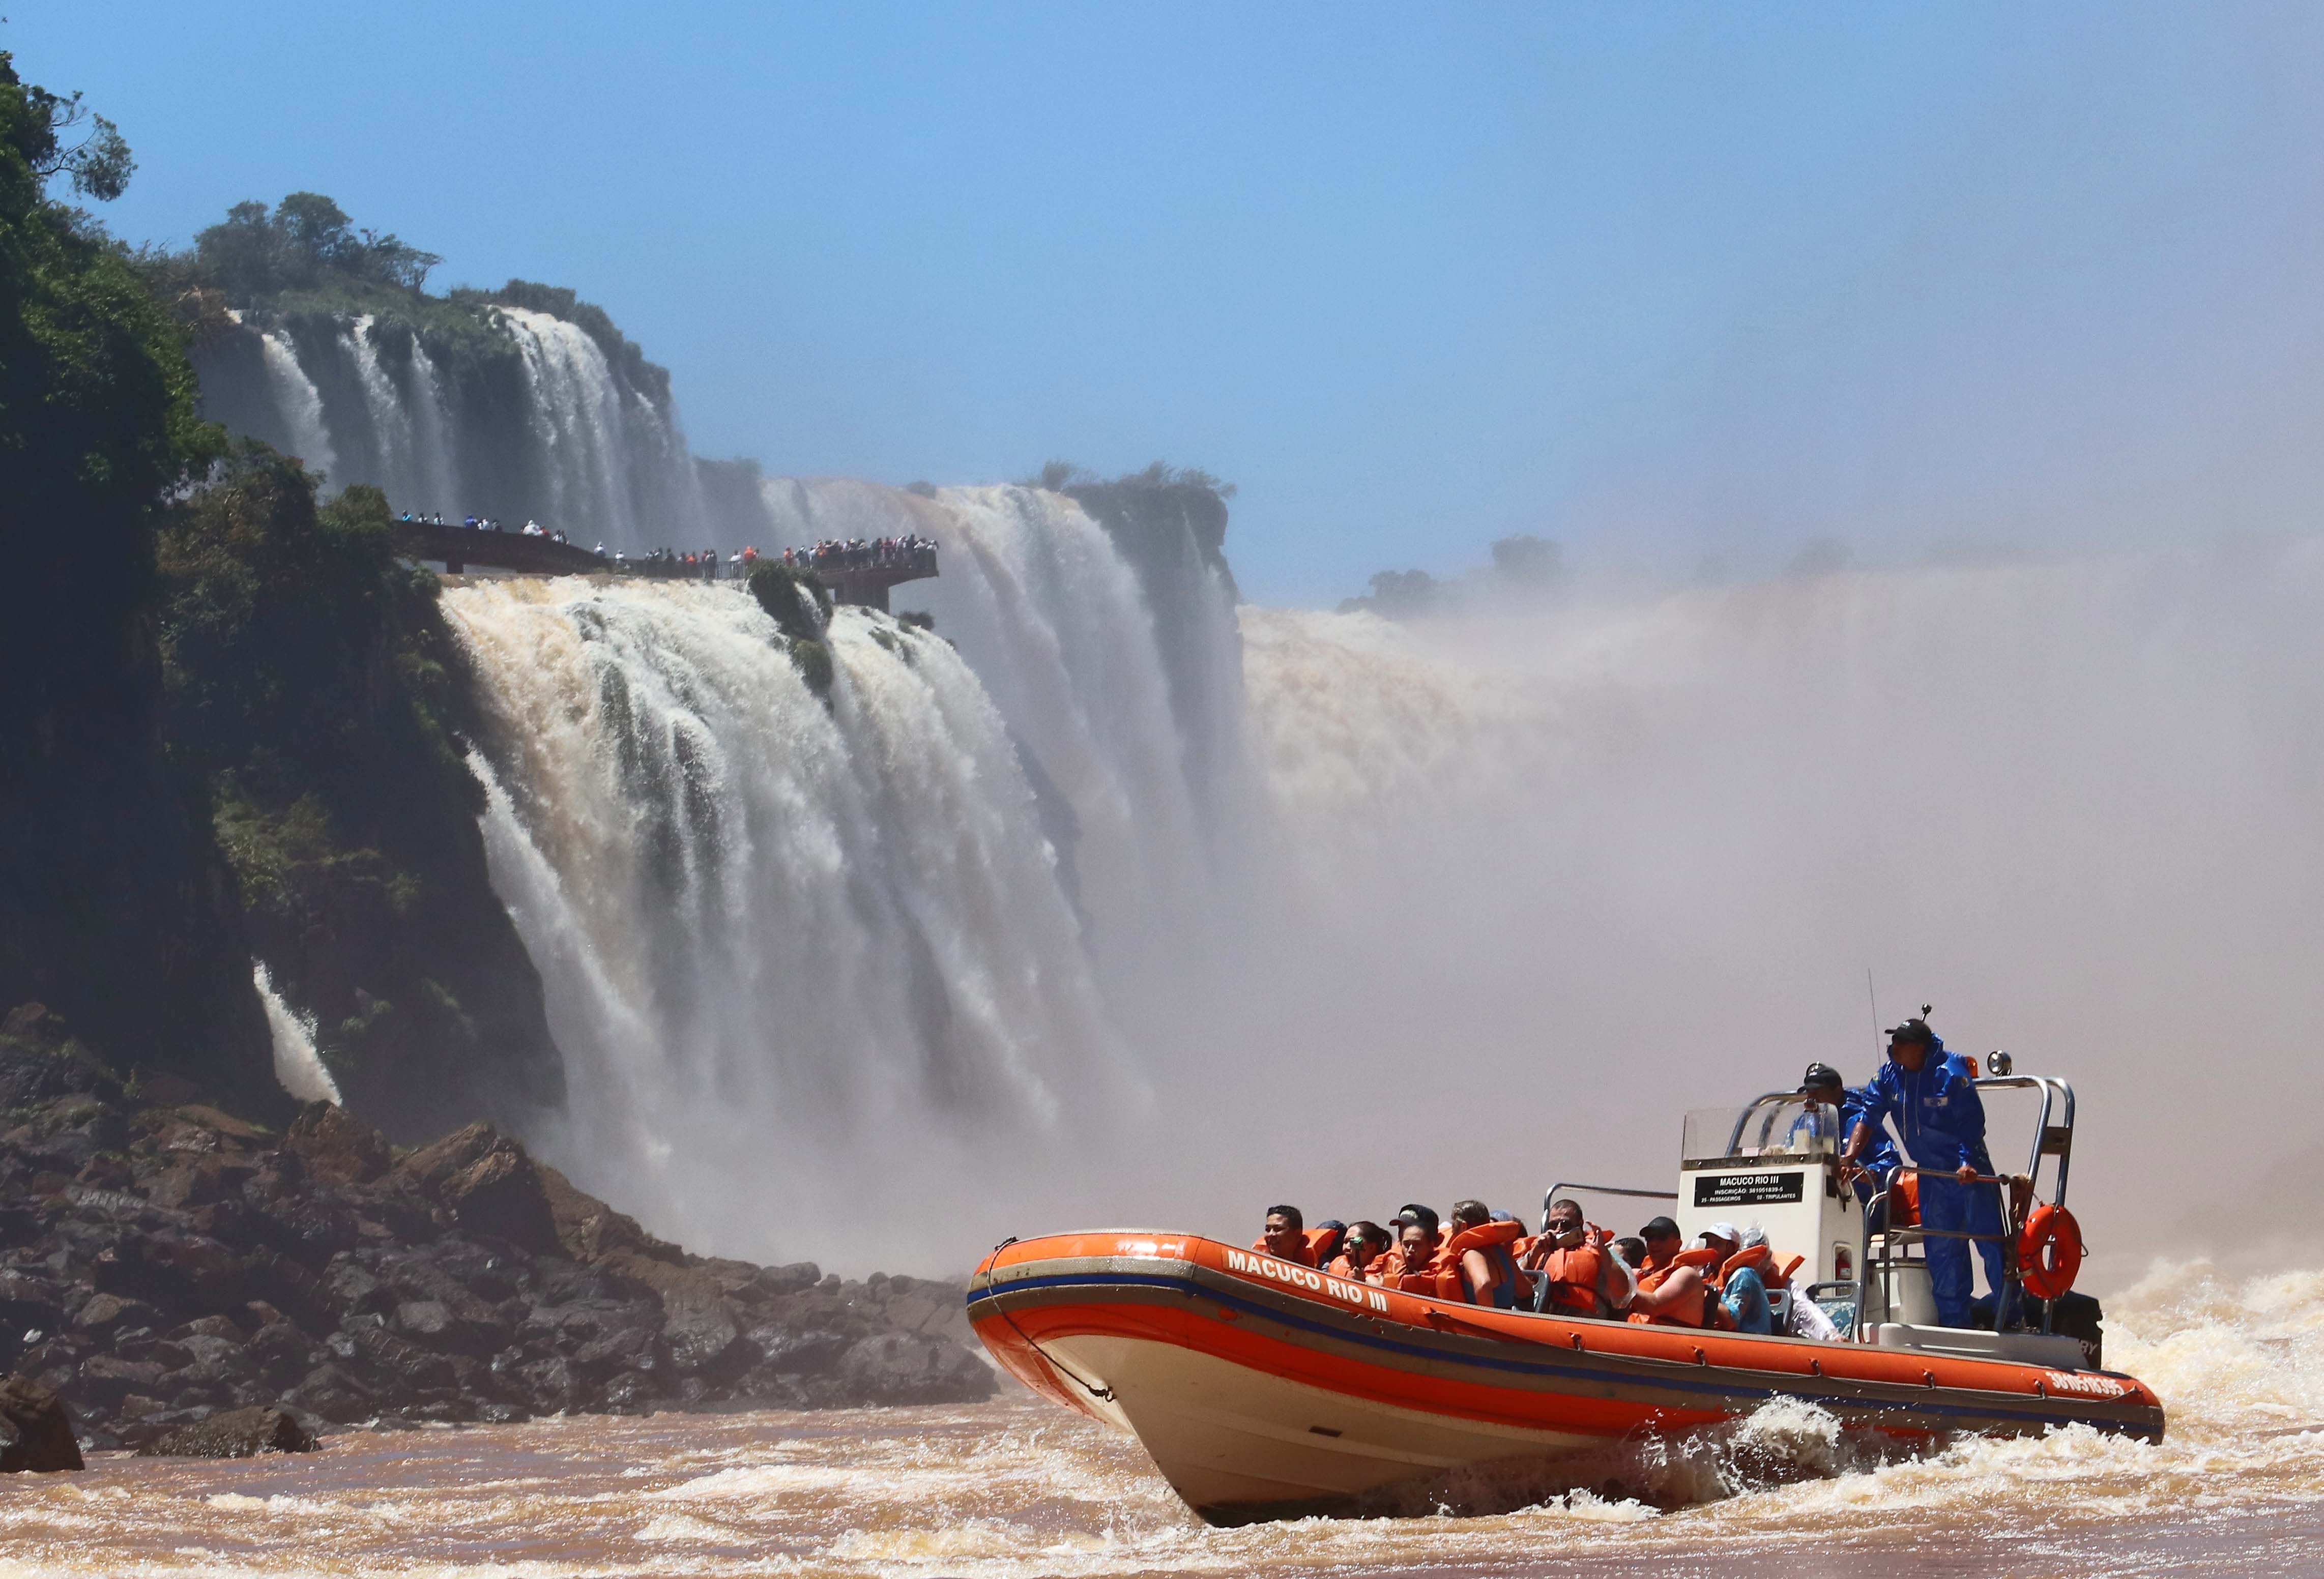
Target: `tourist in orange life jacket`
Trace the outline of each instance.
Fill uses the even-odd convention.
[[[1346,1223],[1334,1219],[1325,1219],[1313,1228],[1305,1230],[1305,1234],[1308,1243],[1312,1266],[1320,1270],[1328,1268],[1341,1254],[1347,1231]]]
[[[1604,1294],[1606,1248],[1592,1242],[1578,1202],[1560,1198],[1548,1207],[1545,1231],[1526,1256],[1526,1269],[1539,1272],[1541,1281],[1531,1307],[1544,1313],[1597,1318],[1615,1314]]]
[[[1392,1220],[1399,1239],[1392,1257],[1384,1257],[1379,1279],[1383,1285],[1406,1291],[1434,1295],[1438,1288],[1437,1276],[1441,1268],[1443,1242],[1436,1211],[1424,1204],[1406,1204]]]
[[[1756,1265],[1736,1264],[1737,1258],[1749,1242],[1746,1233],[1727,1223],[1718,1223],[1700,1235],[1704,1247],[1717,1251],[1720,1259],[1714,1269],[1706,1269],[1706,1276],[1716,1276],[1722,1301],[1738,1331],[1763,1334],[1773,1332],[1772,1315],[1763,1272]],[[1765,1251],[1765,1235],[1760,1233],[1749,1248]]]
[[[1513,1218],[1497,1218],[1482,1202],[1471,1199],[1455,1203],[1451,1221],[1452,1233],[1444,1248],[1444,1264],[1440,1270],[1440,1294],[1445,1297],[1458,1297],[1478,1305],[1516,1309],[1523,1285],[1511,1246],[1524,1236],[1523,1223]]]
[[[1711,1260],[1712,1251],[1684,1251],[1681,1232],[1674,1220],[1659,1215],[1642,1227],[1638,1235],[1646,1252],[1628,1317],[1633,1323],[1703,1327],[1716,1296],[1703,1271],[1703,1263]]]
[[[1379,1225],[1368,1220],[1360,1220],[1347,1228],[1342,1241],[1341,1254],[1325,1269],[1334,1275],[1353,1280],[1378,1281],[1375,1270],[1390,1250],[1388,1234]]]
[[[1296,1264],[1312,1268],[1316,1264],[1304,1228],[1304,1215],[1296,1206],[1278,1205],[1268,1208],[1264,1221],[1262,1236],[1251,1244],[1251,1249]]]

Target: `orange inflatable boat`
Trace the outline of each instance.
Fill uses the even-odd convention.
[[[1927,1324],[1913,1248],[1921,1230],[1886,1231],[1833,1177],[1837,1138],[1790,1094],[1772,1094],[1744,1110],[1725,1144],[1692,1141],[1728,1126],[1689,1115],[1690,1152],[1677,1192],[1618,1191],[1674,1201],[1683,1225],[1706,1212],[1761,1221],[1778,1251],[1812,1254],[1821,1279],[1796,1283],[1839,1323],[1822,1341],[1484,1308],[1347,1279],[1195,1235],[1140,1231],[1087,1232],[1004,1243],[977,1267],[966,1300],[973,1325],[1000,1363],[1038,1394],[1137,1436],[1176,1491],[1204,1518],[1222,1524],[1350,1509],[1363,1493],[1491,1461],[1551,1458],[1639,1433],[1677,1431],[1738,1417],[1781,1396],[1823,1408],[1849,1427],[1911,1440],[1959,1433],[2030,1435],[2069,1425],[2160,1441],[2164,1415],[2154,1395],[2136,1379],[2096,1368],[2089,1344],[2056,1333],[1954,1330]],[[2055,1156],[2059,1193],[2071,1131],[2070,1092],[2047,1082],[2034,1164]]]

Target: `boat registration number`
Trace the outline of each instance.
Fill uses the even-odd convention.
[[[1698,1208],[1798,1203],[1804,1201],[1805,1173],[1800,1170],[1779,1173],[1749,1173],[1695,1176],[1692,1205]]]

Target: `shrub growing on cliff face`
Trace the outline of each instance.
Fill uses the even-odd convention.
[[[752,594],[786,635],[794,640],[820,641],[827,625],[834,607],[831,593],[814,574],[776,562],[761,562],[753,568],[747,581]]]

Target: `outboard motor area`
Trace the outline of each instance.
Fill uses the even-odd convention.
[[[1781,1270],[1796,1256],[1800,1263],[1789,1275],[1790,1288],[1803,1296],[1816,1286],[1854,1285],[1865,1263],[1865,1219],[1853,1193],[1840,1186],[1836,1165],[1846,1139],[1840,1131],[1840,1109],[1790,1094],[1775,1094],[1746,1106],[1698,1110],[1685,1114],[1674,1218],[1689,1245],[1708,1229],[1763,1233],[1775,1269]],[[1773,1290],[1770,1299],[1782,1331],[1790,1295]]]

